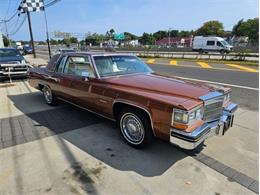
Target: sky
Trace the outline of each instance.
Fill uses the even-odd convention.
[[[259,13],[258,6],[258,0],[60,0],[59,2],[46,9],[49,31],[51,32],[58,31],[76,33],[82,33],[91,32],[104,33],[113,27],[117,33],[126,32],[130,32],[141,36],[143,32],[147,32],[151,33],[160,30],[176,29],[181,30],[195,30],[201,26],[204,22],[211,20],[217,20],[223,23],[225,30],[232,30],[233,25],[237,23],[240,19],[246,19],[258,17]],[[15,40],[29,40],[29,33],[27,19],[23,24],[20,30],[16,34],[15,31],[25,16],[21,15],[18,21],[17,16],[7,24],[7,28],[10,34],[14,34],[9,37]],[[31,14],[34,39],[38,41],[46,39],[46,33],[44,16],[44,12],[35,12]],[[20,0],[0,0],[0,19],[8,18],[15,12]],[[5,32],[4,25],[0,23],[0,30]],[[52,0],[44,0],[48,2]]]

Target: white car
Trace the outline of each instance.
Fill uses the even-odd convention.
[[[210,36],[206,37],[202,36],[195,36],[193,39],[192,47],[193,51],[197,51],[201,53],[205,52],[214,51],[212,52],[228,53],[232,51],[233,50],[233,46],[232,46],[222,38],[220,37]]]

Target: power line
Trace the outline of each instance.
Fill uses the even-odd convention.
[[[24,23],[26,19],[26,16],[24,16],[24,17],[19,25],[16,30],[12,33],[10,33],[11,36],[14,35],[20,30]]]
[[[62,0],[54,0],[45,4],[45,7],[49,7],[55,4],[60,1]]]
[[[10,8],[11,0],[9,0],[8,3],[8,5],[5,17],[4,16],[5,20],[9,12]]]

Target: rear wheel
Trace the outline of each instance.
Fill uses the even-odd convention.
[[[50,88],[51,87],[46,86],[45,85],[42,89],[43,94],[46,102],[47,104],[53,106],[57,104],[57,100],[53,93],[52,92]]]
[[[136,148],[142,148],[148,145],[152,142],[154,137],[153,136],[151,125],[149,118],[145,112],[140,111],[133,108],[128,108],[126,109],[125,109],[120,113],[118,117],[118,121],[121,133],[125,141],[130,145]]]

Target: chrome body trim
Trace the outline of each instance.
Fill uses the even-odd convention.
[[[21,71],[11,72],[3,72],[2,70],[2,74],[5,75],[11,75],[22,74],[26,74],[29,72],[25,71]]]
[[[145,111],[149,116],[151,124],[151,126],[154,136],[156,136],[154,129],[152,117],[150,113],[147,109],[142,107],[130,102],[123,100],[114,100],[113,105],[112,103],[112,108],[114,108],[114,104],[117,103],[121,103],[132,106],[139,108]]]
[[[205,95],[199,97],[199,99],[203,100],[204,101],[209,100],[220,96],[224,96],[222,95],[224,94],[217,91],[213,91],[215,92],[211,92]]]
[[[25,63],[15,63],[11,64],[10,62],[10,64],[6,63],[8,64],[4,63],[6,64],[1,64],[1,67],[12,67],[21,66],[28,67],[32,68],[33,66],[31,64]]]
[[[238,106],[237,104],[231,103],[225,108],[220,119],[220,120],[212,122],[205,122],[202,125],[191,132],[187,132],[172,128],[170,130],[170,143],[171,143],[180,147],[184,149],[190,150],[194,149],[198,146],[209,137],[217,135],[219,136],[223,136],[226,131],[231,127],[233,126],[234,114]]]

